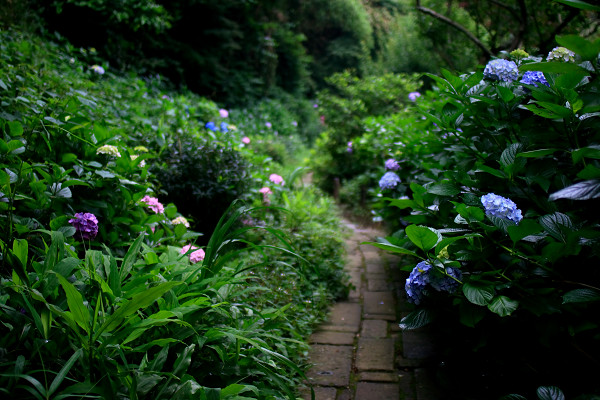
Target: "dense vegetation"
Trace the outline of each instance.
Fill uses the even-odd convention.
[[[474,0],[470,1],[420,0],[195,0],[191,1],[27,0],[0,3],[0,391],[14,398],[107,398],[294,399],[303,378],[307,336],[334,299],[343,297],[348,289],[342,269],[344,233],[331,195],[356,215],[382,222],[390,234],[371,244],[403,256],[407,300],[416,306],[400,323],[405,330],[431,325],[440,338],[438,380],[454,398],[561,399],[598,399],[600,277],[595,267],[599,257],[600,138],[598,5],[578,0]],[[303,176],[310,168],[316,186],[303,184]]]

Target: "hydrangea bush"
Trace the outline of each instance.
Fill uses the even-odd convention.
[[[490,368],[506,371],[509,364],[514,382],[530,379],[535,386],[551,380],[573,393],[598,390],[589,372],[592,364],[600,359],[597,315],[600,311],[600,274],[595,267],[600,259],[600,232],[597,212],[600,196],[600,124],[598,100],[599,44],[574,36],[556,37],[563,49],[556,49],[544,60],[519,52],[512,60],[493,60],[483,69],[458,76],[444,70],[442,76],[428,75],[435,83],[435,89],[424,94],[413,106],[425,119],[418,124],[413,116],[389,117],[384,131],[379,127],[378,139],[366,134],[359,140],[381,149],[380,166],[381,187],[372,189],[378,218],[394,233],[373,245],[420,260],[419,264],[405,262],[407,297],[417,304],[413,312],[402,319],[401,328],[410,329],[434,323],[439,332],[457,338],[446,352],[468,361],[473,343],[477,343],[478,357],[488,360]],[[400,182],[390,191],[387,158],[398,160]],[[431,283],[430,271],[441,272],[451,285],[448,291],[439,291]],[[513,366],[515,357],[526,361],[535,371]],[[471,368],[456,367],[466,375]],[[495,387],[496,395],[507,388]]]

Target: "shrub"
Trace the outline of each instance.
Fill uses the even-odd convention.
[[[541,62],[533,57],[517,60],[519,67],[517,80],[489,74],[486,80],[482,71],[456,76],[444,69],[442,77],[429,75],[438,85],[438,94],[431,93],[432,100],[418,101],[433,127],[422,138],[412,132],[397,131],[397,136],[384,140],[404,143],[395,149],[399,156],[401,185],[381,191],[378,200],[383,216],[398,230],[375,246],[425,261],[438,273],[459,283],[459,289],[446,293],[426,284],[426,293],[416,310],[401,321],[404,329],[417,328],[430,322],[435,323],[439,333],[457,338],[445,351],[452,361],[451,370],[459,369],[467,381],[474,376],[461,366],[475,361],[471,355],[475,343],[478,360],[484,359],[492,375],[502,370],[506,377],[502,384],[490,388],[484,397],[501,394],[506,381],[513,381],[516,388],[525,380],[534,385],[551,380],[572,393],[598,392],[598,387],[589,373],[592,364],[600,359],[596,318],[600,296],[600,276],[594,267],[600,254],[597,208],[600,172],[596,150],[600,142],[596,95],[599,45],[575,36],[564,36],[556,40],[578,54],[578,63]],[[534,84],[529,80],[521,81],[524,71],[541,71],[548,84]],[[532,366],[535,372],[514,366],[515,356]],[[411,272],[416,261],[402,268]],[[460,377],[453,375],[450,379],[454,385]]]

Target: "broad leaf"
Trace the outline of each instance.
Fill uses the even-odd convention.
[[[76,323],[85,331],[89,333],[90,331],[90,313],[88,309],[85,305],[83,297],[79,291],[63,276],[59,274],[55,274],[57,277],[66,294],[68,307]]]
[[[579,182],[558,191],[550,195],[549,198],[550,201],[554,201],[558,199],[586,200],[594,199],[600,197],[600,180],[597,180],[588,180]]]
[[[515,243],[524,238],[531,235],[538,233],[543,229],[541,225],[536,222],[532,220],[524,219],[517,225],[513,226],[509,226],[507,229],[509,235],[513,242]]]
[[[463,284],[462,290],[466,298],[472,303],[481,306],[487,306],[493,298],[495,291],[493,285],[482,283],[475,281],[467,282]]]
[[[568,303],[591,302],[600,300],[600,291],[593,289],[586,288],[582,289],[576,289],[568,292],[563,295],[563,304]]]
[[[539,400],[565,400],[565,397],[562,391],[558,387],[552,386],[542,386],[537,389],[537,395]]]
[[[564,229],[573,230],[573,225],[571,219],[566,215],[559,212],[554,212],[556,213],[546,215],[541,217],[538,221],[546,231],[558,240],[565,241],[565,236],[563,233]]]
[[[413,225],[409,225],[405,230],[408,238],[418,247],[424,251],[430,250],[441,240],[439,236],[428,227]]]
[[[509,316],[512,312],[516,310],[520,302],[511,299],[505,296],[501,295],[494,298],[488,306],[488,309],[502,317]]]
[[[432,312],[427,309],[419,309],[412,312],[403,318],[401,320],[399,327],[404,330],[408,330],[417,329],[422,327],[428,324],[432,321]]]

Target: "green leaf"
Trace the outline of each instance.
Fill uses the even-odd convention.
[[[562,391],[558,387],[552,386],[542,386],[537,389],[537,395],[539,400],[565,400],[565,397]]]
[[[535,221],[526,219],[520,221],[518,225],[508,227],[507,231],[514,244],[515,243],[522,239],[526,237],[542,231],[542,226]]]
[[[517,225],[514,221],[503,218],[498,217],[491,215],[487,215],[487,216],[494,225],[495,226],[500,229],[504,232],[507,233],[509,227]]]
[[[258,388],[252,385],[231,384],[221,390],[220,397],[221,400],[224,400],[231,396],[234,396],[246,392],[251,391],[258,397],[259,395]]]
[[[533,158],[538,158],[543,157],[547,155],[550,155],[559,150],[560,149],[554,149],[550,148],[552,149],[541,149],[537,150],[518,153],[516,156],[518,157]]]
[[[404,254],[409,255],[420,258],[417,254],[412,251],[403,248],[399,246],[394,245],[384,239],[380,238],[380,242],[364,242],[360,244],[367,244],[393,253]]]
[[[132,244],[128,250],[123,260],[121,267],[120,274],[120,279],[122,283],[128,275],[135,261],[137,260],[144,236],[143,234],[140,234],[136,240]]]
[[[503,86],[497,86],[497,89],[500,95],[500,96],[505,103],[509,102],[515,98],[515,96],[511,89],[508,88]]]
[[[97,339],[104,330],[111,331],[119,327],[120,324],[130,315],[134,313],[139,309],[143,309],[147,307],[174,287],[183,283],[170,281],[161,283],[134,296],[129,300],[123,303],[104,323],[96,333],[95,338]]]
[[[576,289],[568,292],[563,295],[563,304],[568,303],[591,302],[600,300],[600,291],[593,289],[583,288],[585,289]]]
[[[27,266],[28,258],[28,244],[27,240],[23,239],[15,239],[13,242],[13,250],[12,248],[13,253],[19,260],[24,268]]]
[[[422,327],[428,324],[433,320],[433,316],[431,311],[427,309],[419,309],[412,312],[403,318],[401,320],[399,327],[404,330],[408,330],[417,329]]]
[[[174,376],[182,378],[187,371],[191,362],[191,358],[196,346],[195,344],[190,344],[192,345],[187,346],[179,356],[176,360],[173,366],[173,371],[172,373]]]
[[[600,168],[597,167],[591,164],[587,164],[584,169],[577,174],[577,177],[581,179],[600,179]]]
[[[581,0],[553,0],[553,1],[568,5],[577,8],[585,10],[594,11],[600,11],[600,7],[593,5]],[[556,40],[558,41],[558,36]]]
[[[563,232],[565,229],[572,230],[573,226],[571,219],[566,215],[559,212],[558,212],[540,217],[538,221],[543,228],[556,239],[565,242],[565,235]]]
[[[584,158],[600,159],[600,146],[596,145],[591,145],[593,146],[584,147],[576,150],[572,152],[571,156],[574,164],[578,163],[580,161]]]
[[[482,307],[479,307],[467,302],[461,302],[459,309],[459,315],[460,321],[463,325],[474,328],[478,322],[482,320],[486,313],[486,309]]]
[[[558,119],[559,115],[544,108],[540,107],[535,103],[531,104],[529,104],[522,106],[535,114],[544,118],[553,119]]]
[[[429,228],[424,226],[410,225],[405,230],[408,238],[418,247],[424,251],[430,250],[441,240],[439,236]]]
[[[389,205],[392,206],[396,207],[400,209],[411,208],[415,208],[416,204],[413,200],[407,199],[389,199]]]
[[[506,178],[507,176],[504,172],[485,165],[482,165],[478,167],[478,169],[474,172],[485,172],[495,176],[499,178]]]
[[[463,283],[462,290],[466,298],[472,303],[481,306],[487,306],[493,298],[495,291],[493,285],[476,281]]]
[[[520,302],[511,299],[505,296],[501,295],[496,297],[492,300],[488,306],[488,309],[502,317],[509,316],[512,312],[516,310]]]
[[[13,136],[22,136],[24,131],[23,127],[21,123],[17,121],[9,121],[7,123],[9,127],[10,134]]]
[[[90,314],[88,308],[84,305],[84,300],[81,294],[66,278],[59,274],[56,274],[57,277],[66,294],[68,307],[76,323],[85,331],[89,333],[90,331]]]
[[[573,63],[555,62],[539,62],[537,63],[532,63],[522,64],[519,68],[521,72],[528,71],[539,71],[545,73],[563,73],[574,72],[586,75],[590,75],[589,71]]]
[[[448,237],[444,238],[437,244],[435,248],[435,252],[436,256],[445,248],[451,244],[459,240],[474,237],[481,237],[481,235],[479,234],[470,234],[461,236],[453,237]]]
[[[588,180],[579,182],[562,189],[550,195],[549,198],[550,201],[554,201],[558,199],[586,200],[594,199],[600,197],[600,180],[593,179],[595,180]]]
[[[521,395],[515,394],[510,394],[502,397],[500,400],[527,400],[527,398]]]
[[[83,349],[80,348],[70,357],[53,380],[47,393],[48,398],[50,398],[54,392],[58,389],[60,385],[77,360],[80,358],[83,353]]]
[[[427,187],[427,192],[433,194],[443,196],[455,196],[460,193],[460,189],[453,184],[446,182],[441,182],[443,183],[438,183],[431,185]]]

